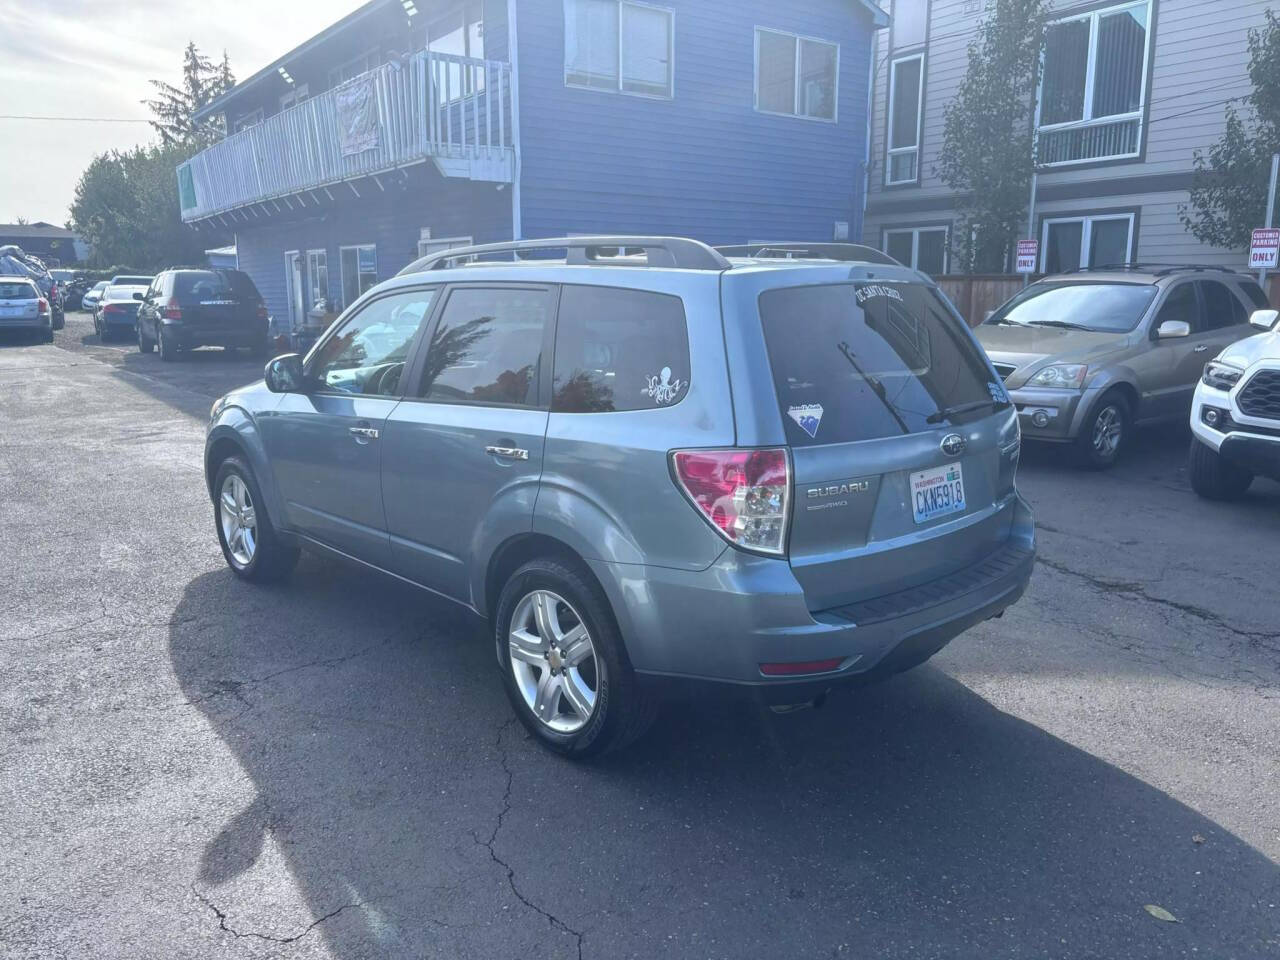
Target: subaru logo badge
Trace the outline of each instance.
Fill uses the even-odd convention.
[[[967,446],[967,442],[964,437],[953,433],[944,437],[940,445],[943,452],[949,456],[957,456],[964,452]]]

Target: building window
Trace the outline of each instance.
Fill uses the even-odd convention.
[[[279,100],[281,111],[288,109],[309,99],[309,84],[298,84],[290,88],[289,92],[281,96]]]
[[[674,16],[670,9],[622,0],[565,0],[565,83],[569,85],[657,98],[671,98],[673,94],[673,68]]]
[[[891,33],[892,37],[892,48],[896,50],[921,45],[926,42],[929,10],[929,0],[893,0]]]
[[[756,28],[756,68],[755,99],[756,109],[762,112],[835,122],[837,118],[839,48],[837,44],[776,31]]]
[[[1149,49],[1150,0],[1104,9],[1051,23],[1046,32],[1041,89],[1039,97],[1039,159],[1042,164],[1055,165],[1138,156],[1140,151]]]
[[[441,252],[473,245],[473,237],[466,237],[438,238],[433,239],[429,238],[420,239],[418,243],[418,257],[422,257]]]
[[[1042,229],[1042,272],[1049,274],[1128,263],[1130,259],[1135,217],[1133,213],[1045,219]]]
[[[919,175],[919,152],[923,89],[924,55],[918,55],[893,61],[890,67],[886,177],[888,185],[917,182]]]
[[[941,276],[948,272],[948,229],[944,227],[922,227],[920,228],[888,229],[884,231],[883,250],[902,264],[932,276]]]
[[[237,133],[263,122],[264,118],[264,111],[261,107],[250,113],[243,115],[235,120],[231,133]]]
[[[329,88],[336,87],[376,68],[382,64],[380,52],[375,49],[363,55],[331,69],[328,74]]]
[[[378,283],[376,246],[372,244],[340,247],[340,260],[342,291],[345,306],[349,306]]]
[[[327,251],[321,250],[307,250],[307,274],[310,294],[309,303],[310,308],[314,309],[323,302],[327,310],[329,293],[327,267]]]

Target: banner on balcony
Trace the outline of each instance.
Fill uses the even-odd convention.
[[[380,135],[374,78],[369,78],[348,82],[336,91],[336,108],[341,152],[343,156],[350,156],[379,147]]]

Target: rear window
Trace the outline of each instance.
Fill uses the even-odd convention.
[[[760,310],[773,374],[789,442],[794,446],[822,445],[905,435],[988,414],[1008,400],[969,334],[932,289],[923,285],[882,281],[779,289],[761,295]]]
[[[1265,294],[1257,283],[1253,281],[1244,281],[1240,284],[1248,299],[1252,302],[1256,309],[1270,309],[1270,304]]]
[[[1007,323],[1078,328],[1100,332],[1125,333],[1135,329],[1156,295],[1158,288],[1150,284],[1086,282],[1078,283],[1055,282],[1030,286],[1002,306],[985,322],[995,324]]]
[[[173,292],[180,302],[193,302],[232,299],[242,301],[256,301],[261,299],[259,292],[247,274],[239,271],[183,271],[175,274]]]
[[[674,296],[627,289],[571,285],[563,287],[558,319],[552,410],[571,413],[618,412],[671,406],[683,399],[690,385],[689,350],[685,312],[681,299]]]
[[[154,278],[139,276],[116,276],[109,283],[119,286],[149,286]]]
[[[0,299],[12,300],[33,299],[38,298],[38,293],[30,283],[0,282]]]

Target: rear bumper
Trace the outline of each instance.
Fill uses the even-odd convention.
[[[0,330],[37,330],[52,329],[52,317],[46,314],[44,317],[30,318],[0,318]]]
[[[175,337],[179,348],[186,349],[202,346],[218,346],[251,347],[264,343],[266,339],[266,323],[252,327],[220,327],[192,326],[176,321],[165,321],[164,325],[167,335]]]
[[[869,682],[922,663],[968,627],[998,615],[1020,598],[1029,582],[1035,555],[1034,526],[1030,508],[1018,498],[1010,538],[982,560],[940,580],[868,602],[817,612],[808,610],[803,593],[786,561],[750,556],[731,549],[707,570],[694,572],[596,562],[590,564],[608,594],[624,634],[633,666],[646,680],[676,689],[716,684],[768,703],[800,703],[836,686]],[[772,678],[762,675],[760,664],[810,662],[838,658],[843,661],[836,671],[799,677]]]

